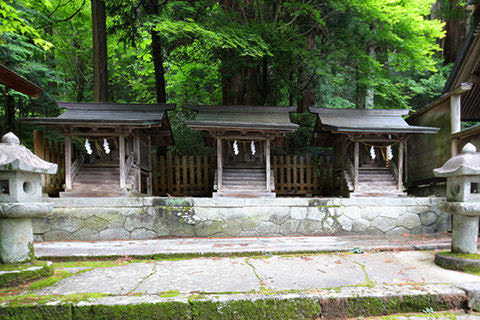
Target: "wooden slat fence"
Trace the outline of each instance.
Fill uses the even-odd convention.
[[[152,162],[153,168],[153,195],[163,196],[167,195],[176,196],[211,196],[216,166],[216,157],[202,156],[180,156],[167,153],[167,155],[155,157]],[[272,161],[272,168],[275,178],[275,191],[278,195],[285,196],[320,195],[335,195],[335,188],[332,162],[330,156],[313,157],[309,156],[300,157],[294,156],[273,156]]]
[[[208,156],[183,156],[171,154],[169,151],[166,156],[154,156],[152,162],[153,190],[154,195],[163,196],[167,195],[178,196],[210,196],[213,190],[213,179],[215,172],[215,159]]]
[[[45,175],[44,179],[43,192],[45,192],[52,196],[58,196],[58,194],[63,188],[65,182],[64,161],[64,144],[50,140],[46,138],[45,139],[42,131],[34,130],[34,153],[41,158],[46,161],[58,164],[58,169],[56,175]]]
[[[326,156],[312,157],[308,155],[306,156],[275,156],[272,160],[272,169],[274,170],[275,182],[275,191],[277,195],[290,196],[313,195],[331,195],[335,194],[335,187],[333,171],[333,164],[330,156]]]

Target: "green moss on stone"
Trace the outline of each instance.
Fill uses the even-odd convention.
[[[166,303],[157,303],[153,304],[145,303],[130,305],[98,305],[75,307],[73,309],[72,319],[79,320],[89,319],[90,320],[118,319],[141,320],[186,320],[191,319],[190,312],[190,308],[185,303],[177,302],[170,302]]]
[[[192,307],[192,314],[195,319],[204,319],[221,320],[225,319],[248,320],[299,319],[315,319],[320,313],[321,309],[320,305],[316,299],[298,298],[300,299],[269,299],[247,300],[240,300],[224,302],[200,301],[191,301]]]
[[[480,254],[474,254],[460,253],[456,253],[448,251],[444,251],[442,252],[437,253],[441,255],[442,255],[459,259],[480,260]]]
[[[40,306],[24,306],[6,307],[0,308],[0,319],[11,320],[38,320],[42,319],[55,320],[71,320],[72,318],[71,305],[66,305],[48,306],[42,305]]]
[[[382,298],[374,297],[352,297],[347,299],[347,312],[348,316],[352,317],[363,316],[376,316],[384,314],[384,306]]]
[[[9,287],[21,284],[37,279],[50,276],[53,274],[54,270],[52,266],[49,266],[44,262],[40,263],[36,263],[28,264],[19,268],[19,272],[5,273],[0,275],[0,287]],[[11,265],[1,271],[12,271],[17,269]],[[24,270],[34,266],[40,266],[41,268],[37,270]]]

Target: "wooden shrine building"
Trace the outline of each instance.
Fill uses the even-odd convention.
[[[215,178],[214,188],[217,192],[212,195],[216,197],[275,197],[275,189],[273,173],[271,169],[271,146],[283,144],[286,134],[296,130],[298,125],[291,123],[289,117],[289,112],[295,112],[295,108],[283,107],[243,106],[206,106],[190,105],[190,109],[197,112],[196,119],[186,122],[187,126],[194,129],[203,131],[207,145],[216,145],[217,155],[217,167]]]
[[[174,104],[123,104],[101,103],[72,103],[58,102],[59,107],[67,110],[56,118],[29,118],[21,120],[24,122],[57,128],[65,137],[65,192],[61,193],[60,197],[93,197],[126,196],[131,192],[135,194],[152,194],[152,178],[151,145],[164,146],[173,144],[172,136],[167,114],[167,110],[174,109]],[[77,148],[77,152],[72,152],[72,139],[76,139],[80,144],[81,148]]]
[[[420,109],[406,120],[410,123],[416,125],[426,125],[440,127],[440,132],[434,136],[424,137],[410,144],[409,153],[410,162],[409,169],[410,189],[417,194],[426,195],[445,193],[445,178],[434,177],[432,169],[441,167],[447,160],[459,153],[465,144],[469,142],[480,148],[480,20],[480,1],[470,1],[469,5],[472,12],[472,25],[443,90],[442,95],[428,105]]]
[[[342,188],[348,187],[351,196],[405,196],[403,191],[404,161],[405,145],[408,137],[413,134],[432,134],[438,132],[437,128],[417,126],[412,126],[406,123],[403,117],[408,114],[409,110],[351,109],[310,108],[310,112],[318,115],[315,128],[313,145],[321,147],[334,147],[334,166],[335,174],[341,182]]]

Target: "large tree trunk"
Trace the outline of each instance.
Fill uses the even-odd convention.
[[[460,50],[465,38],[466,29],[466,25],[464,9],[459,6],[459,0],[449,0],[446,4],[448,8],[443,8],[446,13],[446,36],[444,42],[444,46],[443,50],[445,63],[451,63],[455,62],[457,56]]]
[[[162,42],[160,37],[156,31],[152,29],[150,33],[152,42],[151,45],[151,50],[152,58],[154,66],[155,82],[155,87],[156,97],[157,103],[166,103],[165,73],[163,63],[163,55]],[[153,15],[159,15],[159,7],[158,0],[150,0],[146,6],[144,7],[147,13]]]
[[[93,51],[94,75],[94,101],[99,102],[104,102],[108,101],[108,69],[107,64],[108,60],[107,49],[106,23],[105,2],[101,0],[91,0],[92,14]]]
[[[297,100],[297,113],[303,113],[308,111],[309,107],[312,107],[315,103],[316,89],[315,91],[316,83],[316,76],[313,74],[307,74],[304,68],[300,68],[299,73],[298,85],[297,85],[299,92],[300,96]],[[315,37],[313,33],[308,35],[307,49],[312,50],[316,49],[315,41]]]
[[[14,97],[8,93],[8,89],[6,89],[6,107],[5,111],[6,121],[6,132],[15,131],[15,104]]]
[[[152,45],[152,57],[154,66],[155,76],[155,84],[157,103],[166,103],[166,93],[165,84],[164,71],[162,51],[161,39],[158,35],[156,31],[152,30],[151,32],[152,42],[151,47]]]

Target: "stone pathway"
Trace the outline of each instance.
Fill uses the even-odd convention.
[[[355,247],[365,250],[387,251],[392,250],[423,250],[446,249],[450,247],[450,238],[448,234],[407,235],[391,237],[366,235],[350,236],[328,236],[308,237],[300,236],[278,237],[203,238],[184,238],[141,240],[97,241],[80,241],[36,242],[34,245],[36,257],[46,257],[123,256],[186,255],[190,254],[199,255],[242,255],[246,254],[310,252],[343,251],[348,251]]]

